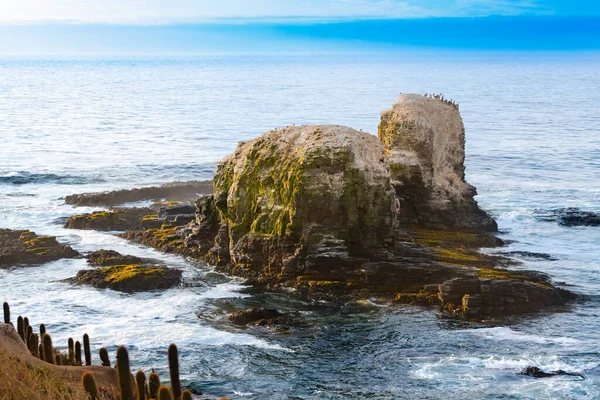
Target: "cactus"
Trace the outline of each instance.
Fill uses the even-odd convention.
[[[75,364],[75,355],[74,342],[72,338],[68,338],[68,358],[70,366]]]
[[[29,321],[28,317],[24,317],[23,320],[23,324],[24,340],[26,344],[28,339],[27,334],[28,328],[30,324],[29,325]]]
[[[25,337],[25,343],[28,344],[30,343],[30,338],[33,334],[33,330],[31,326],[29,325],[28,325],[26,330]]]
[[[62,366],[62,362],[61,359],[60,354],[55,354],[55,364],[60,366],[61,364]]]
[[[131,376],[129,360],[127,349],[123,345],[117,349],[117,364],[118,380],[120,388],[121,400],[134,400],[132,388]]]
[[[82,377],[82,382],[84,389],[89,395],[90,400],[98,400],[99,398],[98,392],[93,374],[90,372],[85,372]]]
[[[42,361],[45,361],[44,356],[44,352],[43,343],[40,343],[38,347],[39,357]]]
[[[146,377],[143,371],[142,370],[138,370],[135,377],[137,388],[137,390],[138,400],[146,400]]]
[[[158,396],[158,391],[161,385],[159,375],[157,374],[154,371],[150,374],[149,379],[148,385],[149,391],[149,397],[152,399],[156,399]]]
[[[31,352],[35,357],[39,357],[39,339],[37,334],[32,334],[30,337],[29,347]]]
[[[168,361],[170,374],[171,386],[173,393],[175,399],[180,399],[181,395],[181,387],[179,373],[178,350],[176,344],[171,344],[168,349]]]
[[[164,386],[162,386],[159,388],[158,395],[158,400],[172,400],[174,399],[172,395],[171,391],[168,387]]]
[[[79,341],[76,341],[75,344],[75,364],[78,365],[82,365],[81,352],[81,345]]]
[[[83,336],[84,351],[85,359],[85,364],[86,366],[90,366],[92,365],[91,360],[91,353],[89,337],[87,333]]]
[[[109,357],[108,350],[104,347],[102,347],[99,351],[99,355],[102,362],[102,366],[106,366],[110,367],[111,366]]]
[[[10,322],[10,308],[8,303],[6,302],[3,303],[4,317],[4,323],[9,324]]]
[[[43,340],[44,360],[50,364],[54,364],[55,362],[54,353],[52,344],[52,340],[49,334],[45,333],[47,334],[44,334],[42,340]]]
[[[192,395],[192,393],[188,390],[184,390],[182,393],[182,395],[181,400],[193,400]]]
[[[20,316],[18,316],[17,321],[17,330],[19,335],[23,341],[25,340],[24,331],[24,327],[23,318]]]
[[[44,324],[42,323],[39,328],[40,334],[40,338],[43,337],[43,336],[46,332],[46,328]]]

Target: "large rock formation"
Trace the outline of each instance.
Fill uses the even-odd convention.
[[[465,181],[465,130],[457,105],[451,102],[414,94],[405,94],[400,97],[390,110],[382,112],[377,136],[384,145],[395,189],[402,206],[402,219],[404,223],[424,225],[436,228],[464,229],[476,231],[495,231],[497,227],[495,221],[479,208],[473,198],[477,190]]]
[[[413,303],[441,304],[445,309],[470,318],[506,313],[532,311],[544,306],[564,304],[564,294],[550,285],[547,277],[523,272],[516,274],[494,268],[500,260],[476,252],[479,247],[497,244],[497,240],[487,232],[496,230],[495,221],[474,202],[475,189],[464,180],[464,128],[456,106],[440,99],[414,95],[402,95],[392,109],[382,114],[378,137],[341,126],[294,126],[269,132],[251,141],[240,143],[236,151],[218,164],[214,179],[214,194],[197,200],[196,221],[183,228],[168,225],[158,229],[129,233],[125,237],[147,243],[163,250],[203,258],[228,273],[246,277],[263,285],[293,287],[308,297],[334,300],[377,295]],[[487,287],[495,288],[490,293],[504,293],[498,298],[488,295]]]
[[[383,147],[373,135],[340,126],[301,126],[271,131],[251,141],[239,145],[237,151],[218,164],[214,182],[215,204],[223,222],[229,226],[230,236],[234,242],[234,261],[238,256],[235,245],[246,240],[245,235],[283,238],[311,244],[330,239],[339,239],[350,245],[357,251],[376,252],[393,238],[397,204],[390,182],[389,169],[385,162]]]

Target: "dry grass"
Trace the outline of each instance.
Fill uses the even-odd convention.
[[[75,383],[66,381],[57,376],[47,368],[34,366],[30,363],[17,358],[0,348],[0,400],[20,400],[24,399],[33,400],[86,400],[88,398],[82,386]]]

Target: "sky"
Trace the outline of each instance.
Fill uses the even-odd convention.
[[[593,50],[600,49],[600,1],[564,0],[167,0],[0,0],[0,53],[42,52],[176,52],[285,50],[307,51],[337,49],[385,49],[404,47],[487,49]]]

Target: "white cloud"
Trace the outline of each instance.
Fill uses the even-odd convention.
[[[150,23],[193,22],[226,18],[280,18],[293,17],[316,18],[410,18],[441,16],[474,16],[495,14],[512,15],[535,11],[545,11],[533,0],[357,0],[0,0],[0,23],[9,23],[51,20],[90,23]]]

